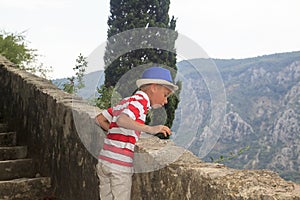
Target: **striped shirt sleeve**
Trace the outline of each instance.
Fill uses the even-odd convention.
[[[131,101],[127,107],[122,111],[134,120],[142,123],[145,122],[146,116],[147,109],[146,111],[147,105],[144,103],[147,101],[137,100],[133,100],[135,101]]]
[[[103,116],[110,122],[112,121],[112,116],[113,116],[112,112],[112,108],[108,108],[107,110],[102,111]]]

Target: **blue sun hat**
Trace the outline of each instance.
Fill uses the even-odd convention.
[[[153,83],[163,85],[174,91],[178,90],[178,86],[174,84],[172,79],[171,74],[169,70],[161,67],[152,67],[145,69],[143,73],[141,78],[136,81],[136,84],[139,89],[142,85],[151,84]]]

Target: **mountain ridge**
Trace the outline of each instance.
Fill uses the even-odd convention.
[[[300,91],[299,87],[300,77],[300,51],[295,52],[275,54],[237,60],[233,59],[228,60],[220,59],[213,60],[218,68],[223,79],[227,98],[227,110],[225,122],[223,129],[222,135],[215,147],[204,159],[208,162],[211,157],[216,158],[230,154],[235,154],[241,149],[250,146],[250,149],[244,152],[235,159],[228,161],[224,161],[226,165],[236,168],[259,169],[267,168],[276,171],[286,179],[300,182],[300,136],[300,118],[299,107]],[[197,140],[191,145],[190,150],[196,153],[201,143],[201,133]],[[201,61],[198,58],[189,62],[195,65]],[[245,134],[252,128],[251,134]]]

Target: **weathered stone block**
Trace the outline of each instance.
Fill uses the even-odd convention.
[[[34,168],[32,159],[19,159],[17,160],[12,160],[0,161],[0,180],[7,180],[21,178],[25,177],[30,178],[34,177],[35,176],[34,172]]]
[[[46,197],[51,197],[52,195],[50,190],[51,188],[51,183],[50,178],[36,178],[26,179],[22,178],[24,179],[18,179],[7,181],[0,181],[0,199],[3,200],[12,200],[10,199],[17,200],[40,200],[45,198]]]
[[[21,159],[26,158],[27,154],[27,147],[25,146],[16,146],[12,147],[0,147],[0,161],[6,160],[10,160]]]
[[[15,146],[16,144],[16,132],[10,132],[6,133],[0,133],[0,146]]]
[[[8,125],[5,123],[1,123],[0,121],[0,133],[7,132],[8,130]]]

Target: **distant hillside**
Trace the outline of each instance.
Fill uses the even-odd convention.
[[[233,155],[238,155],[240,150],[248,146],[249,150],[243,151],[237,158],[225,162],[228,166],[237,168],[258,169],[270,169],[279,172],[281,176],[289,180],[300,182],[300,52],[293,52],[289,53],[283,53],[244,59],[232,59],[228,60],[220,59],[212,59],[219,69],[225,85],[227,100],[227,112],[221,136],[214,148],[204,159],[211,162],[211,158],[217,159],[221,156],[226,157]],[[205,84],[198,84],[203,82],[203,80],[194,80],[201,97],[199,104],[203,105],[203,116],[200,122],[203,129],[207,124],[210,111],[210,96]],[[182,71],[189,65],[201,65],[203,59],[196,59],[178,63],[178,68]],[[190,147],[190,150],[197,154],[201,145],[201,140],[204,138],[201,131]],[[194,73],[189,75],[193,77]]]
[[[85,99],[94,98],[92,97],[98,96],[96,88],[101,86],[104,82],[104,71],[102,70],[94,72],[93,72],[86,74],[83,78],[83,79],[85,86],[84,88],[78,91],[78,95],[84,98]],[[68,79],[66,78],[61,78],[63,79],[58,79],[52,80],[53,84],[55,84],[58,88],[63,89],[63,85],[66,83],[68,83]]]

